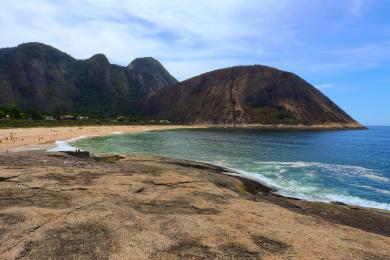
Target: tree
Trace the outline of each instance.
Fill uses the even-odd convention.
[[[22,114],[20,110],[16,107],[11,107],[9,110],[10,117],[14,119],[20,119],[22,118]]]
[[[30,118],[34,120],[42,120],[42,117],[38,110],[32,109],[28,109],[30,110],[25,111],[25,117]]]
[[[0,109],[0,118],[5,118],[7,114],[3,109]]]

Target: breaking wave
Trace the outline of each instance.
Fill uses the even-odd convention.
[[[350,205],[390,210],[390,204],[365,199],[349,194],[347,190],[344,190],[344,195],[341,189],[326,187],[316,179],[316,175],[326,172],[329,178],[344,179],[352,179],[357,177],[369,179],[370,181],[390,183],[390,179],[380,174],[379,171],[358,166],[328,164],[313,162],[279,162],[271,161],[269,162],[254,162],[261,167],[257,167],[258,171],[254,172],[247,171],[229,166],[219,162],[214,164],[228,168],[240,174],[240,175],[277,189],[276,193],[281,195],[310,201],[327,202],[339,202]],[[390,191],[382,189],[378,189],[367,186],[360,185],[359,188],[366,188],[386,195],[390,195]],[[286,176],[292,171],[297,175],[301,178],[294,178]]]
[[[92,136],[81,136],[73,138],[66,140],[55,141],[55,147],[46,151],[50,152],[54,152],[69,151],[76,151],[77,148],[71,145],[70,143],[75,142],[79,140],[87,138]]]

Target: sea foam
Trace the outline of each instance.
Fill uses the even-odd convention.
[[[46,151],[50,152],[54,152],[69,151],[76,151],[77,148],[71,145],[70,143],[83,139],[89,137],[93,137],[91,136],[81,136],[73,138],[66,140],[60,140],[55,142],[55,147]]]
[[[273,188],[277,190],[275,193],[283,196],[296,198],[311,201],[330,203],[333,202],[340,202],[349,205],[390,210],[390,204],[367,200],[354,196],[334,193],[336,191],[328,192],[323,190],[319,187],[315,187],[307,185],[305,186],[298,182],[290,181],[283,182],[284,186],[279,181],[267,177],[258,172],[250,172],[228,166],[219,162],[214,164],[230,170],[227,174],[232,175],[238,175],[259,182],[259,183]],[[256,164],[272,165],[280,166],[280,170],[277,174],[282,174],[285,172],[284,167],[296,168],[313,167],[322,167],[329,170],[351,174],[356,174],[378,181],[388,182],[389,179],[380,175],[377,171],[359,166],[339,165],[326,164],[313,162],[275,162],[256,162]],[[385,190],[379,191],[384,194],[388,194],[389,192]]]

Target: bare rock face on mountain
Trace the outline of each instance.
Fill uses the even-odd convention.
[[[13,48],[6,48],[0,49],[0,106],[16,106],[22,109],[37,109],[43,112],[58,113],[70,112],[92,114],[131,114],[139,112],[139,101],[151,92],[177,82],[163,67],[159,62],[153,59],[152,69],[148,69],[148,64],[141,66],[133,66],[129,68],[111,64],[103,54],[97,54],[86,60],[78,60],[50,46],[39,43],[25,43]]]
[[[165,86],[169,86],[173,85],[178,82],[174,77],[170,75],[168,71],[162,66],[160,62],[155,59],[151,57],[146,57],[144,58],[138,58],[131,62],[127,67],[132,73],[133,78],[139,82],[143,89],[150,93],[160,89]]]
[[[226,124],[299,125],[344,128],[361,128],[362,126],[353,119],[328,98],[306,81],[294,74],[269,67],[257,65],[235,67],[217,70],[186,80],[171,87],[162,89],[149,95],[143,102],[143,111],[147,115],[182,123],[201,124]]]

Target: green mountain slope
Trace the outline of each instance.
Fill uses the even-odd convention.
[[[52,113],[64,113],[68,112],[94,114],[117,114],[121,113],[130,114],[137,113],[139,101],[144,97],[154,91],[177,82],[163,67],[158,61],[150,62],[150,58],[137,59],[130,68],[111,64],[103,54],[98,54],[86,60],[78,60],[50,46],[39,43],[26,43],[13,48],[0,49],[0,106],[16,106],[22,109],[37,109],[41,111]]]

